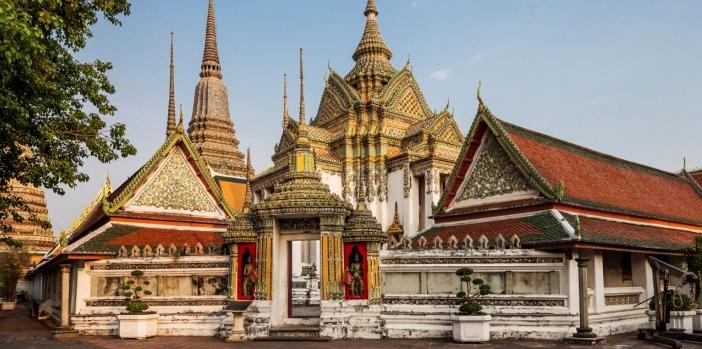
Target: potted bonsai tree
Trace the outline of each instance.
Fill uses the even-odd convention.
[[[151,291],[143,289],[143,286],[149,286],[149,280],[143,280],[143,271],[137,270],[133,270],[130,277],[125,284],[120,287],[125,297],[126,312],[121,314],[117,315],[119,322],[119,334],[120,338],[131,338],[142,339],[155,336],[157,333],[157,326],[159,315],[154,312],[145,312],[149,307],[142,299],[141,294],[146,295],[151,295]]]
[[[670,310],[670,321],[668,324],[668,329],[679,329],[683,330],[687,333],[693,333],[693,319],[697,313],[693,309],[694,305],[692,298],[687,295],[682,293],[674,292],[671,296],[669,300],[668,306]]]
[[[702,279],[702,237],[696,237],[693,246],[684,249],[684,260],[687,266],[687,270],[697,276],[697,279],[694,284],[693,294],[696,296],[692,299],[694,307],[695,314],[693,317],[693,328],[694,332],[702,332],[702,287],[701,283]]]
[[[461,284],[465,284],[465,290],[456,294],[458,306],[458,314],[452,315],[453,329],[453,339],[457,342],[485,342],[490,340],[490,324],[491,316],[482,312],[482,306],[476,302],[477,298],[485,296],[491,292],[490,286],[484,283],[483,279],[471,277],[473,270],[469,268],[460,268],[456,272],[460,279]]]
[[[0,254],[0,278],[2,285],[2,300],[0,310],[15,310],[16,306],[16,289],[19,279],[23,276],[25,269],[28,265],[29,258],[27,252],[19,248],[11,248],[10,251],[6,252]]]

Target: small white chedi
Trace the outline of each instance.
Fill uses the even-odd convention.
[[[489,285],[485,284],[483,280],[478,278],[470,278],[474,271],[469,268],[461,268],[456,271],[456,275],[460,277],[461,284],[465,286],[461,292],[457,293],[459,307],[458,314],[454,314],[451,318],[453,324],[452,328],[454,341],[462,343],[469,342],[487,342],[490,338],[490,326],[491,316],[483,313],[481,305],[476,302],[477,298],[487,295],[491,292]]]

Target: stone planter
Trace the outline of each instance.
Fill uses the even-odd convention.
[[[6,302],[4,301],[0,303],[1,310],[4,311],[12,311],[16,309],[16,302]]]
[[[490,338],[490,320],[493,318],[489,315],[460,315],[456,314],[451,317],[453,324],[453,338],[455,342],[463,343],[478,342],[487,342]]]
[[[702,309],[695,309],[696,314],[694,315],[693,320],[693,330],[695,333],[702,332]]]
[[[688,333],[693,333],[693,319],[697,313],[694,309],[690,311],[670,311],[670,321],[667,325],[667,330],[674,329],[681,329]]]
[[[157,313],[149,313],[147,314],[123,314],[117,315],[119,322],[119,336],[123,339],[128,338],[141,339],[156,336],[157,332],[157,327],[159,316]]]

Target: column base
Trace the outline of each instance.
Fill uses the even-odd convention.
[[[51,338],[57,340],[69,338],[73,338],[79,336],[79,332],[76,330],[70,327],[55,327],[51,332]]]

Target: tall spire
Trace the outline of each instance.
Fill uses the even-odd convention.
[[[300,48],[300,54],[299,58],[300,62],[300,100],[299,121],[300,125],[305,124],[305,115],[304,92],[304,77],[303,54],[303,50],[304,49]]]
[[[210,0],[207,15],[205,42],[200,77],[195,89],[192,116],[188,128],[188,132],[191,142],[206,161],[215,175],[222,175],[246,178],[246,172],[245,155],[239,149],[239,143],[229,109],[228,92],[221,75],[221,68],[217,51],[215,24],[214,3]]]
[[[166,135],[168,136],[173,133],[176,129],[175,114],[174,86],[174,64],[173,35],[173,31],[170,34],[170,68],[169,91],[168,113],[167,116],[167,126]]]
[[[253,203],[253,193],[251,189],[250,182],[253,176],[253,172],[251,162],[251,155],[250,148],[251,147],[247,148],[246,159],[247,160],[246,167],[246,183],[245,196],[243,206],[243,212],[249,212]]]
[[[204,77],[211,76],[220,77],[222,76],[218,53],[217,44],[215,21],[214,4],[214,0],[209,0],[207,20],[206,26],[205,41],[200,77]]]
[[[376,19],[378,12],[375,0],[368,0],[364,13],[366,20],[364,31],[356,49],[352,57],[356,63],[353,69],[347,74],[346,79],[354,86],[361,91],[364,96],[368,92],[377,92],[390,78],[396,74],[396,69],[391,65],[392,52],[386,45],[381,35],[378,23]],[[380,81],[365,81],[369,79],[376,79]]]
[[[287,98],[288,100],[287,91],[287,74],[284,74],[284,78],[283,99],[283,120],[282,127],[283,125],[283,130],[287,129],[288,125],[288,120],[289,116]]]

